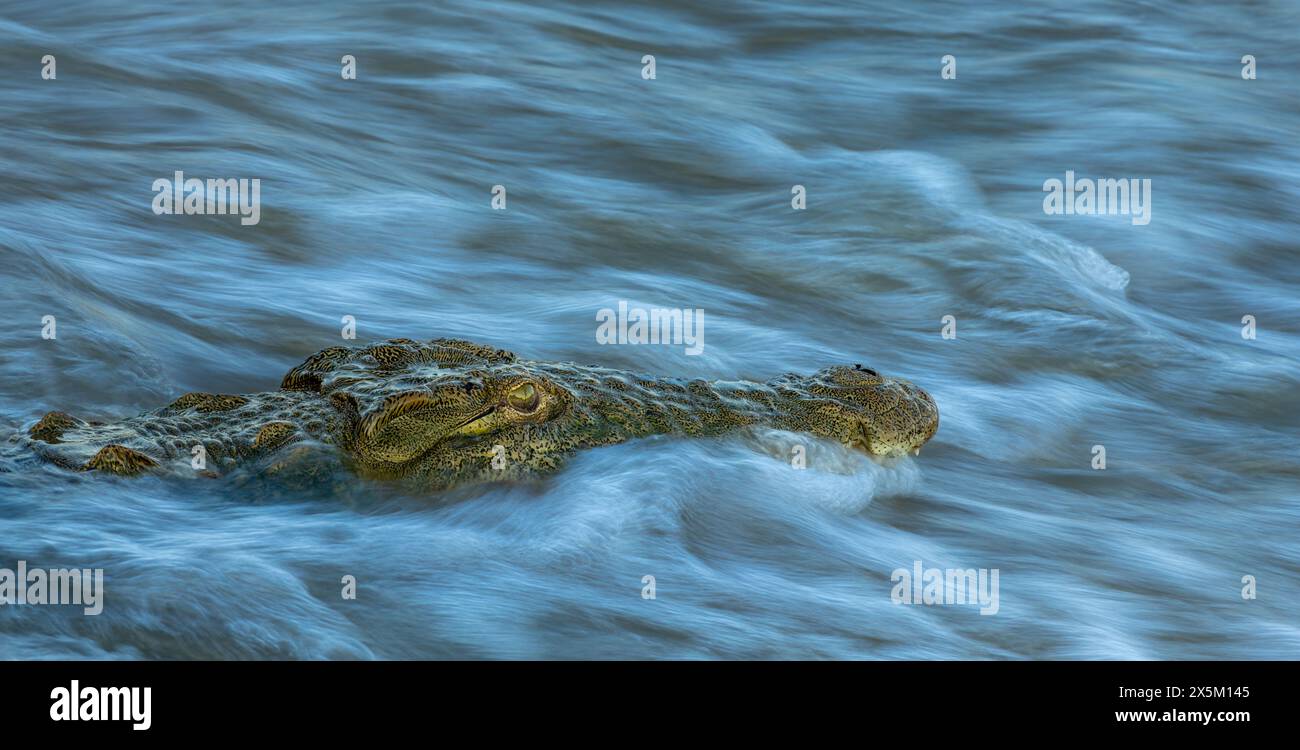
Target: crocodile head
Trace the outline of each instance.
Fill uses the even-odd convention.
[[[767,383],[690,381],[639,378],[608,368],[518,360],[512,353],[457,340],[436,340],[428,344],[398,339],[366,348],[339,347],[319,353],[286,375],[281,387],[316,391],[330,400],[352,427],[339,441],[360,473],[376,477],[435,477],[438,484],[454,484],[468,475],[503,478],[557,467],[573,451],[654,434],[712,435],[749,425],[766,425],[828,438],[880,458],[916,452],[937,430],[938,412],[931,396],[905,380],[885,377],[862,367],[830,367],[810,376],[785,375]]]

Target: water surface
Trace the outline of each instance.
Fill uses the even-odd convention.
[[[917,382],[937,398],[943,425],[923,454],[886,467],[832,445],[810,444],[807,470],[789,465],[790,434],[695,442],[657,438],[588,452],[539,485],[489,486],[432,496],[344,476],[327,486],[295,489],[258,481],[127,480],[14,465],[0,475],[0,565],[104,567],[108,592],[102,616],[66,607],[0,607],[0,658],[1296,658],[1300,571],[1299,361],[1297,5],[1272,2],[1229,8],[1175,2],[1014,4],[588,3],[225,3],[210,6],[9,2],[0,9],[0,310],[0,430],[11,435],[54,408],[105,420],[157,407],[188,391],[267,391],[310,352],[339,343],[342,316],[355,316],[358,340],[463,336],[537,359],[589,361],[651,374],[752,380],[855,361]],[[154,216],[151,183],[180,169],[190,176],[260,178],[261,223],[246,227],[230,216]],[[598,346],[595,313],[617,305],[705,309],[705,349],[698,357],[671,346]],[[1152,219],[1044,215],[1042,184],[1065,174],[1153,180]],[[999,613],[963,606],[898,606],[889,598],[893,569],[929,566],[1000,570]],[[1257,57],[1258,80],[1241,79],[1241,55]],[[57,56],[57,79],[39,78],[43,54]],[[492,211],[490,189],[507,186],[508,209]],[[358,79],[339,77],[344,54],[358,58]],[[345,574],[360,582],[355,602],[339,596]],[[957,56],[957,79],[939,77],[944,54]],[[794,184],[806,186],[807,210],[790,209]],[[1241,337],[1242,316],[1256,316],[1258,338]],[[1241,598],[1245,575],[1257,578],[1258,599]],[[1092,469],[1094,444],[1107,448],[1106,470]],[[641,78],[644,54],[656,56],[656,79]],[[57,339],[40,337],[45,315],[57,318]],[[641,597],[646,575],[656,577],[656,599]],[[940,336],[951,314],[958,338]]]

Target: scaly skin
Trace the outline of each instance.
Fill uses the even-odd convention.
[[[764,383],[645,378],[604,367],[520,360],[512,353],[452,338],[422,342],[396,339],[365,347],[334,347],[317,353],[286,375],[278,392],[243,395],[188,394],[164,408],[110,424],[89,423],[60,412],[50,412],[28,431],[30,447],[41,457],[69,469],[131,475],[147,472],[196,474],[190,463],[194,445],[204,445],[209,477],[254,460],[271,464],[289,454],[295,445],[309,440],[337,447],[357,473],[371,478],[410,478],[434,490],[477,481],[524,478],[556,470],[574,451],[659,434],[716,437],[748,427],[772,427],[833,440],[880,457],[916,452],[937,430],[938,413],[932,397],[906,381],[883,377],[863,367],[829,367],[811,376],[785,375]]]

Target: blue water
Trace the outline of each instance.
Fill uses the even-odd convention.
[[[807,470],[789,465],[794,435],[774,433],[712,441],[653,439],[587,452],[540,485],[491,485],[432,496],[344,475],[324,487],[277,486],[273,481],[126,479],[40,468],[0,471],[0,565],[104,568],[104,614],[43,605],[0,606],[0,658],[1067,658],[1296,658],[1300,653],[1300,415],[1299,113],[1296,3],[839,3],[394,3],[9,3],[0,4],[0,434],[18,433],[50,409],[106,420],[154,408],[187,391],[267,391],[310,352],[339,343],[342,316],[355,316],[358,339],[467,337],[535,359],[588,361],[656,375],[759,379],[857,361],[927,388],[941,407],[941,430],[920,455],[885,467],[834,445],[809,444]],[[261,223],[242,227],[234,216],[155,216],[151,183],[178,170],[195,177],[261,179]],[[705,352],[689,357],[680,346],[597,345],[595,313],[618,305],[705,309]],[[1043,183],[1070,170],[1082,177],[1152,179],[1151,218],[1045,215]],[[924,567],[998,569],[1000,609],[895,604],[891,571]],[[340,77],[340,57],[357,57],[357,80]],[[806,186],[807,210],[791,209],[791,186]],[[507,210],[492,210],[491,188],[507,187]],[[1241,78],[1244,54],[1256,56],[1258,79]],[[41,79],[44,54],[57,57],[56,79]],[[343,575],[358,580],[356,600],[341,597]],[[939,75],[946,54],[957,57],[957,78]],[[1257,338],[1242,338],[1242,316],[1255,316]],[[641,78],[645,54],[656,56],[656,78]],[[1093,445],[1106,447],[1106,469],[1093,469]],[[41,338],[45,315],[56,317],[57,338]],[[1256,599],[1242,598],[1243,576],[1255,577]],[[958,337],[940,335],[950,314]]]

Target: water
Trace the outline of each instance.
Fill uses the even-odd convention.
[[[73,475],[43,467],[0,472],[0,565],[104,567],[105,613],[89,618],[73,607],[0,607],[0,658],[1296,658],[1300,571],[1296,402],[1300,392],[1297,124],[1295,4],[1077,3],[765,5],[440,3],[225,3],[218,6],[8,2],[0,7],[0,266],[0,431],[18,432],[50,409],[109,419],[156,407],[187,391],[268,391],[305,355],[340,342],[341,316],[355,315],[358,340],[460,336],[510,349],[527,358],[595,362],[650,374],[755,379],[853,361],[914,380],[937,398],[942,428],[921,456],[885,467],[831,445],[810,445],[808,470],[789,466],[790,434],[700,442],[654,439],[588,452],[539,485],[477,487],[432,497],[343,476],[329,487]],[[623,300],[634,306],[704,308],[706,345],[700,357],[666,346],[597,346],[595,312]],[[246,227],[230,216],[154,216],[150,185],[179,169],[191,176],[261,178],[261,223]],[[1082,177],[1152,179],[1152,219],[1044,215],[1042,183],[1070,170]],[[895,605],[891,571],[924,567],[998,569],[1000,608]],[[339,77],[342,55],[357,56],[358,80]],[[57,79],[40,79],[41,55],[57,56]],[[1257,57],[1258,80],[1241,79],[1241,55]],[[790,209],[793,184],[807,186],[807,210]],[[940,79],[942,55],[956,55],[958,78]],[[490,209],[495,184],[507,186],[508,210]],[[1242,315],[1256,316],[1258,339],[1241,338]],[[656,55],[656,80],[641,79],[642,55]],[[342,576],[357,577],[358,599],[341,598]],[[56,316],[57,340],[41,339],[44,315]],[[1093,445],[1106,447],[1106,470],[1092,469]],[[957,319],[957,339],[940,336],[944,315]],[[1242,599],[1246,575],[1257,579],[1258,599]],[[642,599],[645,575],[656,577],[656,599]]]

